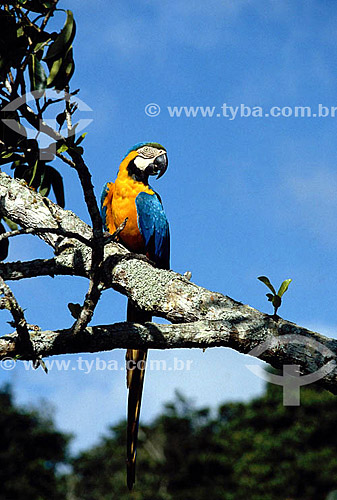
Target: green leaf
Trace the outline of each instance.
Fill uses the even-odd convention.
[[[69,82],[74,72],[75,68],[75,66],[73,58],[73,50],[72,46],[71,46],[68,51],[64,62],[64,76],[66,80],[65,85]]]
[[[56,116],[56,120],[58,124],[60,127],[60,129],[63,125],[66,119],[66,112],[64,111],[62,112]]]
[[[22,156],[21,158],[13,162],[11,166],[11,169],[15,169],[19,166],[24,162],[24,158]]]
[[[68,150],[68,146],[66,144],[62,144],[57,150],[57,153],[62,153],[67,151]]]
[[[54,61],[51,67],[50,72],[47,79],[47,87],[51,87],[55,79],[59,72],[63,62],[63,59],[61,58],[59,59]]]
[[[29,63],[29,74],[31,86],[31,91],[40,91],[42,96],[47,84],[47,77],[43,67],[36,55],[32,54]]]
[[[48,195],[50,191],[50,187],[52,186],[49,185],[45,185],[45,186],[40,188],[39,190],[39,194],[44,197],[48,197]]]
[[[17,30],[17,37],[24,36],[25,32],[24,34],[24,30],[23,26],[20,26]]]
[[[48,174],[51,181],[51,185],[53,189],[55,196],[57,204],[64,208],[65,204],[64,193],[63,181],[62,177],[58,171],[54,168],[50,166],[48,166],[48,170],[49,170]]]
[[[50,87],[54,87],[58,90],[63,90],[68,84],[73,74],[75,69],[75,65],[73,59],[73,51],[71,46],[68,51],[64,57],[61,65],[56,73],[54,73],[54,69],[56,70],[57,68],[52,67],[53,75],[48,84]]]
[[[74,319],[78,319],[79,315],[80,315],[81,311],[82,308],[80,304],[76,303],[68,303],[68,308],[71,314]]]
[[[8,218],[4,216],[3,219],[6,224],[9,228],[10,230],[14,231],[18,229],[18,228],[17,224]]]
[[[268,299],[268,301],[272,301],[274,296],[273,294],[269,293],[266,294],[266,295]]]
[[[6,158],[10,158],[13,154],[13,152],[9,152],[11,153],[6,153],[1,155],[1,158],[6,159]]]
[[[8,253],[9,244],[8,239],[7,239],[0,241],[0,261],[2,261],[7,257]],[[5,228],[1,222],[0,223],[0,234],[2,234],[6,233],[6,232]]]
[[[276,292],[273,286],[270,282],[267,276],[261,276],[257,278],[257,279],[264,283],[273,293],[275,296],[276,294]]]
[[[43,53],[43,50],[42,50],[51,40],[51,38],[49,36],[47,39],[39,42],[35,45],[33,53],[34,54],[41,53],[39,54]],[[40,59],[42,58],[38,57],[40,61]]]
[[[31,187],[34,181],[37,171],[39,161],[37,158],[36,160],[32,170],[32,174],[31,178],[29,182],[29,186]]]
[[[55,40],[49,47],[46,55],[44,59],[45,61],[52,60],[57,60],[61,58],[68,50],[74,38],[76,30],[76,25],[74,20],[72,11],[67,10],[67,16],[65,24],[63,28],[60,33]]]
[[[9,154],[5,154],[1,155],[0,160],[0,165],[3,165],[7,163],[13,162],[20,161],[20,158],[22,158],[19,154],[15,153],[7,153]]]
[[[42,3],[44,6],[45,7],[48,9],[52,8],[53,6],[53,2],[48,0],[43,1]]]
[[[84,133],[76,140],[75,145],[78,146],[84,139],[87,134],[87,132]]]
[[[39,192],[42,196],[47,197],[49,194],[51,187],[50,169],[50,165],[45,165],[45,169],[43,174],[41,178],[41,182],[39,188]]]
[[[286,279],[281,285],[277,294],[280,297],[284,296],[283,295],[287,290],[289,285],[292,280],[293,279]]]

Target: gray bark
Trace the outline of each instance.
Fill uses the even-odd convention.
[[[303,374],[314,374],[320,367],[328,365],[327,373],[320,383],[337,394],[337,371],[336,367],[337,341],[308,330],[285,320],[273,318],[217,292],[213,292],[196,285],[175,272],[157,269],[143,257],[131,254],[120,244],[110,243],[105,246],[101,288],[113,288],[127,296],[140,308],[169,320],[173,325],[119,323],[114,325],[89,327],[74,336],[71,330],[50,331],[30,330],[31,340],[37,356],[81,352],[95,352],[117,348],[144,347],[161,349],[195,347],[203,348],[219,346],[231,347],[237,351],[257,356],[276,367],[286,364],[299,365]],[[1,172],[0,177],[0,211],[26,229],[57,228],[69,232],[76,232],[90,241],[93,230],[72,212],[61,208],[24,185]],[[64,274],[90,277],[92,248],[75,238],[45,232],[37,235],[54,249],[54,259],[0,264],[0,274],[4,280],[15,280],[34,276]],[[25,353],[19,350],[17,343],[17,332],[0,338],[0,358],[19,355],[25,358]]]

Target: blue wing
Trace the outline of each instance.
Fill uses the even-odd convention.
[[[109,192],[109,184],[111,184],[107,182],[104,186],[101,195],[101,203],[100,212],[102,220],[104,230],[107,231],[108,231],[107,222],[106,223],[106,218],[107,206],[103,207],[103,202],[104,204],[105,199]]]
[[[156,194],[152,195],[141,191],[136,198],[136,204],[138,219],[138,227],[145,241],[145,247],[150,259],[154,261],[158,266],[165,269],[169,269],[170,247],[170,242],[169,225],[162,205],[160,200]]]

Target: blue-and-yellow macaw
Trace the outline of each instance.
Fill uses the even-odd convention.
[[[115,183],[109,182],[104,187],[101,200],[101,211],[104,227],[108,231],[113,234],[126,218],[128,218],[125,228],[119,233],[119,239],[122,244],[131,251],[144,254],[160,268],[169,269],[170,239],[168,222],[159,196],[148,184],[149,176],[156,175],[158,180],[165,172],[168,165],[166,149],[160,143],[148,143],[138,143],[129,150],[120,165],[118,175]],[[127,483],[130,491],[135,481],[135,473],[137,438],[147,350],[128,349],[126,357],[127,363],[127,386],[129,390],[128,401],[127,443]],[[152,319],[151,314],[136,308],[129,299],[127,310],[127,321],[143,323]]]

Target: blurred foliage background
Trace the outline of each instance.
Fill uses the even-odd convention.
[[[161,415],[148,425],[142,425],[139,434],[138,468],[136,485],[131,497],[138,500],[204,500],[208,499],[241,500],[334,500],[337,487],[337,436],[335,430],[337,418],[337,399],[328,392],[312,386],[301,389],[301,405],[297,407],[284,407],[282,401],[282,388],[268,384],[263,396],[246,403],[225,403],[212,412],[209,408],[195,408],[193,403],[177,392],[174,402],[166,404]],[[0,454],[0,499],[51,500],[65,498],[69,500],[106,500],[131,498],[125,483],[125,420],[112,428],[96,445],[74,457],[68,454],[69,436],[56,430],[50,413],[44,409],[24,409],[16,406],[9,387],[3,387],[0,394],[0,424],[2,431],[2,444]]]

